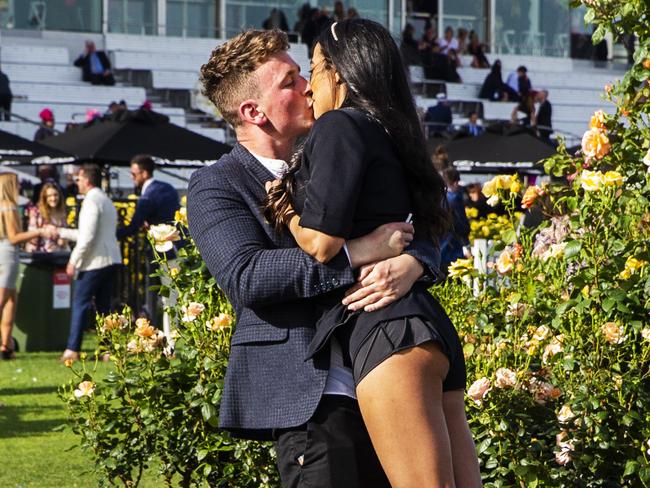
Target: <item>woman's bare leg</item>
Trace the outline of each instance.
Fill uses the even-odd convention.
[[[0,327],[1,345],[7,349],[13,349],[12,337],[12,333],[16,307],[16,290],[5,288],[0,288]]]
[[[443,400],[442,383],[449,369],[449,362],[436,343],[431,342],[394,354],[371,371],[359,384],[356,391],[362,415],[377,454],[393,488],[455,487],[450,442],[443,410]]]
[[[443,408],[451,445],[455,482],[458,487],[469,488],[481,487],[482,483],[476,449],[466,417],[463,390],[454,390],[443,393]]]

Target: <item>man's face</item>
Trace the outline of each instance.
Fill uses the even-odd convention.
[[[469,116],[469,119],[470,123],[476,125],[478,120],[478,118],[477,114],[473,113]]]
[[[131,176],[134,184],[136,188],[141,188],[148,176],[148,173],[141,170],[137,164],[131,164]]]
[[[258,107],[265,115],[269,122],[281,138],[295,138],[307,132],[313,123],[314,118],[310,100],[307,96],[310,92],[310,85],[299,73],[300,68],[286,52],[282,52],[273,55],[255,71],[259,88]]]
[[[76,181],[78,188],[80,194],[85,195],[91,188],[88,178],[87,178],[83,169],[82,168],[79,172],[78,176],[76,177]]]

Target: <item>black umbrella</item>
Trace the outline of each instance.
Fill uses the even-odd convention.
[[[502,171],[507,169],[534,174],[543,174],[543,168],[539,165],[539,161],[552,156],[556,151],[555,147],[539,139],[526,130],[510,129],[498,130],[488,130],[479,136],[457,139],[446,144],[450,160],[455,167],[476,172],[485,172],[490,173]]]
[[[170,123],[168,117],[148,110],[118,112],[113,116],[95,120],[79,128],[68,131],[64,134],[46,139],[43,143],[48,146],[74,154],[77,162],[94,162],[115,165],[129,165],[133,156],[143,153],[153,155],[159,164],[177,166],[202,166],[215,161],[222,155],[230,151],[232,147]]]
[[[11,165],[32,163],[36,164],[55,163],[70,163],[75,160],[70,154],[18,136],[8,132],[0,130],[0,164],[5,165]]]

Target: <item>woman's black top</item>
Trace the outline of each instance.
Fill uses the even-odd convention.
[[[360,110],[347,108],[327,112],[316,121],[305,143],[301,166],[296,176],[297,186],[294,206],[300,217],[300,225],[334,236],[349,239],[365,235],[380,225],[391,222],[404,221],[413,208],[403,167],[391,138],[379,123]],[[337,326],[345,324],[355,329],[349,344],[342,347],[353,352],[357,351],[366,336],[377,323],[402,317],[420,316],[438,323],[441,309],[424,285],[416,284],[411,291],[399,300],[375,312],[349,312],[340,302],[343,296],[343,289],[331,294],[322,301],[324,312],[317,325],[317,332],[309,350],[309,358],[325,347]],[[443,331],[443,338],[451,336],[452,331]]]

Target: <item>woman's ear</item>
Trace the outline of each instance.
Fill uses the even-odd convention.
[[[337,108],[341,107],[347,96],[347,85],[341,77],[337,71],[334,74],[335,86],[334,84],[335,90],[335,107]]]

